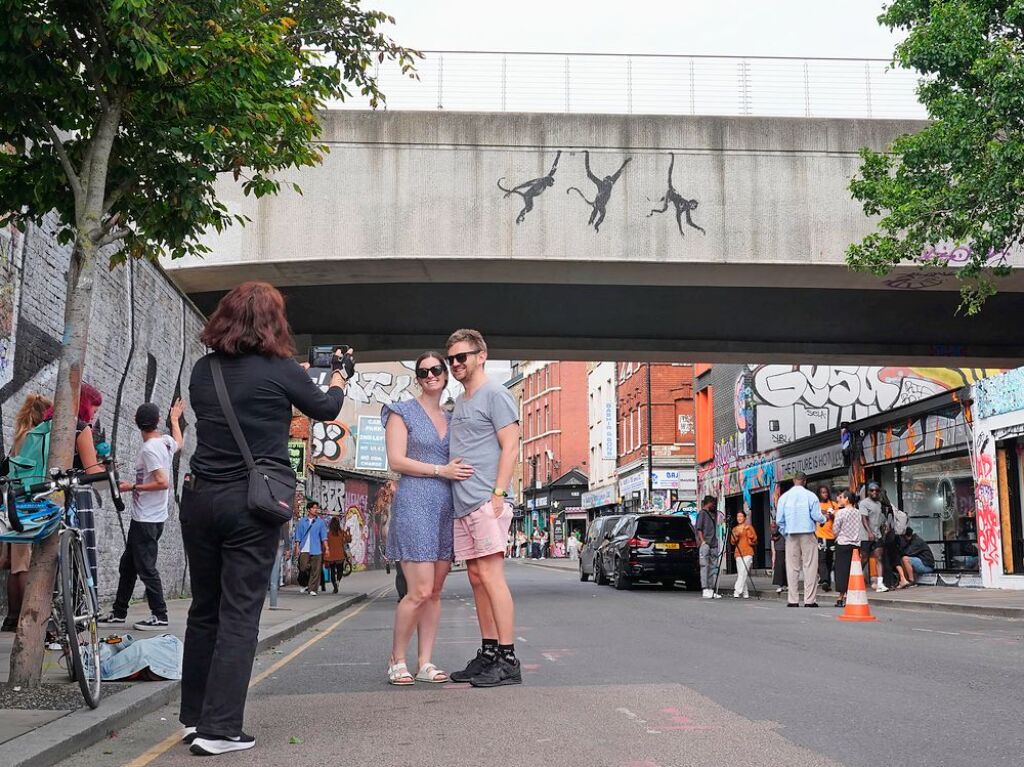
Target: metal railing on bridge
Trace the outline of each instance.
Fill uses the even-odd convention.
[[[919,74],[895,68],[885,59],[755,57],[458,51],[427,51],[417,65],[420,80],[410,79],[389,61],[378,66],[376,73],[387,99],[386,108],[397,110],[431,110],[676,115],[771,116],[900,119],[924,119],[927,114],[915,95]],[[367,99],[357,95],[347,102],[332,104],[332,108],[368,108]]]

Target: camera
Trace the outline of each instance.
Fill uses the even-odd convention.
[[[331,358],[338,349],[344,354],[350,350],[350,347],[346,345],[336,345],[334,346],[310,346],[308,353],[308,363],[311,368],[320,368],[331,369]]]

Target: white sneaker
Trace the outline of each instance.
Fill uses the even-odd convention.
[[[711,592],[712,595],[711,598],[716,599],[722,599],[722,595],[721,594],[714,591]]]
[[[232,738],[216,738],[196,737],[192,742],[190,750],[193,754],[205,756],[218,755],[235,751],[249,750],[255,746],[255,737],[243,734]]]
[[[779,594],[784,593],[782,592],[786,589],[785,588],[780,586],[776,589],[776,593]]]
[[[739,599],[741,595],[737,593],[733,593],[732,596],[735,599]]]
[[[315,596],[319,593],[315,590],[312,590],[307,593],[311,596]]]
[[[712,597],[712,591],[709,589],[703,589],[702,594],[702,598],[705,599],[711,599]]]
[[[300,590],[300,594],[307,594],[308,592],[308,588],[303,588]]]
[[[876,587],[875,589],[876,593],[881,593],[889,591],[889,589],[883,584],[885,583],[879,583]]]
[[[749,599],[750,597],[750,595],[748,594],[743,594],[742,597],[744,599]]]
[[[193,726],[184,727],[181,739],[185,744],[190,745],[196,739],[197,727]]]

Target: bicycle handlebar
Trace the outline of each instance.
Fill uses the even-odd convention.
[[[118,471],[112,458],[108,458],[103,461],[105,471],[89,474],[77,469],[55,471],[51,480],[32,485],[27,489],[19,488],[11,481],[7,479],[4,494],[8,517],[11,527],[19,533],[24,529],[18,514],[16,502],[28,498],[36,498],[62,490],[69,491],[77,487],[92,485],[104,481],[108,482],[111,498],[115,508],[119,513],[125,510],[125,504],[120,491]]]

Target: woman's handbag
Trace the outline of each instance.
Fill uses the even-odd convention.
[[[282,524],[291,520],[296,487],[296,476],[290,466],[264,459],[254,460],[229,399],[219,359],[213,356],[210,363],[218,399],[231,431],[248,467],[248,508],[253,515],[265,521]]]

